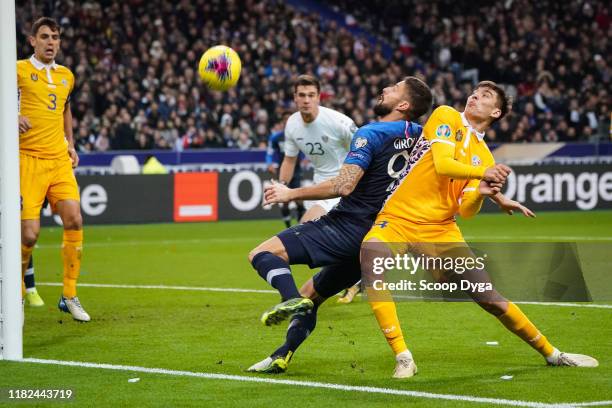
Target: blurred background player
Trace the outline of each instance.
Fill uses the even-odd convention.
[[[299,157],[300,151],[310,160],[314,169],[314,183],[319,183],[338,175],[341,166],[349,150],[352,137],[358,128],[352,119],[341,113],[319,105],[320,101],[320,81],[312,75],[300,75],[294,83],[294,101],[298,111],[292,114],[287,120],[284,133],[285,140],[284,147],[284,157],[281,164],[278,179],[281,184],[288,185],[293,177]],[[315,219],[325,214],[339,202],[339,198],[304,202],[306,212],[300,221],[303,222]]]
[[[266,163],[272,178],[278,180],[279,172],[279,167],[284,159],[284,153],[285,141],[284,130],[287,120],[292,113],[284,111],[281,122],[277,126],[279,127],[269,136],[266,155]],[[295,165],[293,176],[288,184],[289,188],[296,188],[301,186],[301,170],[300,161],[304,154],[300,152],[298,159]],[[279,205],[281,212],[282,218],[287,229],[291,226],[291,212],[289,206],[290,203],[283,203]],[[305,209],[302,201],[296,201],[296,216],[298,223],[304,215]]]
[[[35,49],[31,58],[17,61],[19,101],[20,190],[22,195],[21,224],[22,246],[22,275],[26,271],[40,231],[40,213],[45,196],[49,201],[53,210],[62,220],[64,231],[61,251],[63,260],[63,290],[58,306],[61,311],[69,313],[78,321],[90,321],[90,317],[81,305],[76,292],[76,284],[80,271],[83,237],[79,191],[73,170],[78,164],[79,159],[74,147],[72,128],[72,116],[70,108],[70,95],[74,86],[74,76],[69,69],[56,63],[55,58],[60,48],[60,26],[52,18],[43,17],[33,22],[29,43]]]

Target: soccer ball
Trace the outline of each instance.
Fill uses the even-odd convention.
[[[227,90],[235,86],[239,78],[241,71],[241,61],[238,55],[232,48],[222,45],[218,45],[208,49],[202,56],[199,63],[199,73],[200,77],[207,87],[214,90],[223,91]]]

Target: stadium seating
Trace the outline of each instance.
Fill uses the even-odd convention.
[[[81,152],[114,150],[185,149],[205,147],[262,148],[281,111],[292,107],[291,79],[299,73],[311,72],[322,78],[322,103],[350,115],[359,126],[374,119],[371,102],[383,86],[408,74],[420,74],[433,88],[437,103],[460,107],[474,82],[488,78],[506,84],[516,97],[513,113],[487,133],[493,142],[565,142],[609,139],[610,115],[609,101],[610,71],[606,58],[611,27],[605,1],[577,2],[456,2],[390,1],[350,2],[346,0],[331,0],[332,10],[346,18],[341,22],[280,2],[243,0],[227,3],[222,1],[168,2],[153,0],[125,2],[111,1],[20,3],[17,8],[18,57],[28,57],[31,51],[26,39],[32,20],[43,13],[56,17],[63,27],[62,53],[57,61],[72,68],[78,81],[72,100],[77,145]],[[196,70],[198,58],[207,47],[223,42],[240,52],[244,68],[238,88],[222,94],[209,92],[199,83]],[[356,26],[372,35],[364,36],[353,30]]]

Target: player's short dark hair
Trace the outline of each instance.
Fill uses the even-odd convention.
[[[311,75],[305,74],[298,76],[296,80],[294,82],[294,92],[298,92],[297,91],[298,86],[315,86],[317,90],[317,93],[320,93],[320,84],[319,80],[315,77]]]
[[[31,35],[35,37],[41,27],[45,26],[49,27],[51,31],[60,33],[60,26],[55,19],[48,17],[41,17],[34,22],[31,29]]]
[[[497,98],[497,107],[500,109],[501,113],[499,117],[494,119],[491,123],[494,123],[499,120],[506,116],[510,111],[512,107],[512,101],[511,97],[507,95],[504,89],[493,81],[482,81],[477,84],[476,89],[483,88],[487,88],[491,90],[496,94]]]
[[[408,116],[410,120],[416,120],[430,110],[433,102],[433,96],[431,91],[427,84],[418,78],[413,76],[409,76],[404,79],[408,94],[408,100],[410,104],[410,108],[408,112]]]

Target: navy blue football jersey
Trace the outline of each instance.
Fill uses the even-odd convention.
[[[284,148],[285,138],[284,131],[280,131],[271,134],[268,139],[268,144],[266,154],[266,164],[269,165],[275,163],[279,165],[281,164],[284,158]],[[294,177],[300,175],[301,171],[301,167],[299,162],[304,158],[304,154],[300,152],[295,168],[294,173]]]
[[[409,164],[410,152],[417,142],[423,129],[419,124],[407,121],[396,121],[394,122],[374,122],[360,128],[353,137],[350,151],[343,163],[357,165],[364,169],[364,174],[351,194],[341,200],[331,212],[342,213],[367,222],[373,222],[394,184],[400,177]]]

